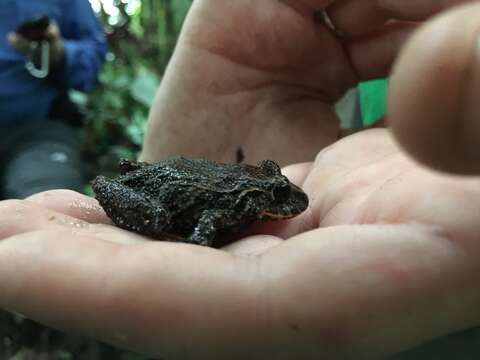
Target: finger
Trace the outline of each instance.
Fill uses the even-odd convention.
[[[228,358],[232,349],[244,355],[254,346],[264,341],[260,335],[264,328],[258,300],[261,278],[257,276],[253,261],[235,258],[221,251],[196,246],[151,242],[131,247],[124,247],[86,237],[75,237],[74,241],[64,241],[69,232],[40,231],[21,235],[0,243],[0,306],[23,313],[32,318],[57,328],[68,329],[88,334],[117,345],[162,358]]]
[[[54,190],[35,194],[26,199],[27,200],[40,206],[90,223],[113,224],[107,216],[97,200],[82,194],[68,190]]]
[[[121,229],[116,227],[102,224],[91,224],[81,219],[66,215],[62,213],[39,206],[33,202],[21,200],[9,200],[0,202],[0,240],[9,238],[15,235],[47,230],[54,232],[57,231],[64,233],[69,232],[70,236],[65,239],[67,242],[71,237],[78,236],[83,236],[94,237],[106,241],[121,244],[135,244],[148,240],[144,237]]]
[[[409,42],[395,67],[392,78],[389,102],[389,120],[400,143],[417,159],[437,169],[469,174],[480,174],[480,159],[478,148],[480,141],[480,129],[478,101],[480,78],[479,43],[480,23],[478,19],[480,12],[480,4],[471,4],[446,13],[427,24]]]
[[[473,1],[474,0],[450,0],[442,1],[420,0],[391,0],[387,1],[367,0],[362,1],[354,0],[341,0],[333,3],[328,9],[328,16],[339,32],[348,37],[354,37],[364,35],[369,33],[376,29],[381,28],[388,20],[393,19],[409,21],[421,21],[426,19],[430,16],[452,6]]]
[[[387,24],[366,36],[345,40],[344,45],[349,54],[350,60],[355,72],[358,76],[358,81],[362,81],[385,77],[390,74],[392,65],[397,57],[400,51],[413,32],[417,29],[417,24],[402,22],[393,22]]]
[[[29,53],[31,48],[30,45],[30,41],[25,38],[17,33],[10,33],[6,36],[11,46],[19,52],[25,55]]]
[[[89,225],[85,222],[41,207],[27,201],[19,200],[8,200],[0,202],[0,239],[4,239],[17,234],[28,232],[44,228],[54,228],[62,226],[67,226],[73,228],[79,228]]]

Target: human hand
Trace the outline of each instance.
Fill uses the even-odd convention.
[[[467,179],[432,173],[418,166],[401,153],[386,130],[371,130],[343,139],[320,153],[314,163],[289,167],[285,171],[295,183],[302,184],[311,199],[311,206],[304,214],[288,222],[260,224],[250,235],[220,250],[184,244],[149,241],[140,236],[111,226],[95,200],[70,192],[53,192],[36,195],[26,201],[7,201],[0,204],[0,307],[20,312],[34,319],[58,328],[79,332],[147,355],[171,359],[341,359],[378,358],[406,349],[433,338],[480,324],[478,279],[480,270],[479,218],[480,194],[477,178]]]
[[[59,66],[64,60],[64,42],[57,24],[52,21],[47,30],[45,35],[45,39],[50,43],[50,66],[53,67]],[[26,57],[30,58],[33,56],[32,51],[32,41],[19,34],[15,32],[7,34],[7,39],[11,46]]]
[[[355,86],[359,81],[386,76],[401,47],[420,21],[448,7],[465,1],[398,0],[386,1],[341,1],[323,0],[259,1],[238,0],[233,3],[208,0],[194,1],[174,55],[163,79],[150,115],[142,159],[150,162],[180,154],[192,157],[201,157],[230,162],[243,152],[246,163],[255,163],[262,159],[269,158],[285,164],[313,159],[318,150],[338,139],[339,127],[333,106],[348,88]],[[321,19],[320,13],[325,8],[339,31],[345,34],[343,38],[336,37]]]

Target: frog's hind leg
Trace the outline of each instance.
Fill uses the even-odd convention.
[[[134,190],[114,180],[109,179],[103,176],[98,176],[92,184],[97,199],[109,218],[118,226],[124,229],[137,232],[142,234],[156,238],[161,238],[161,234],[169,222],[169,213],[158,204],[155,200],[145,196],[137,194]]]

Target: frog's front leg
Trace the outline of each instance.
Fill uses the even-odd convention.
[[[131,188],[122,184],[115,180],[109,179],[103,176],[99,176],[93,181],[92,185],[96,198],[111,220],[118,226],[122,228],[156,238],[161,238],[161,234],[164,228],[168,225],[170,220],[169,213],[157,202],[152,198],[137,193]]]
[[[190,243],[206,246],[212,246],[219,230],[230,226],[236,218],[236,212],[232,210],[204,210],[195,228],[189,238]]]

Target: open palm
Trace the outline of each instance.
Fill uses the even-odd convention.
[[[464,179],[430,173],[402,155],[386,130],[375,130],[346,138],[323,151],[314,164],[299,165],[285,169],[291,178],[302,184],[311,199],[311,208],[293,221],[256,228],[256,232],[220,251],[191,245],[148,241],[144,238],[111,226],[94,200],[72,192],[56,192],[37,195],[27,201],[10,201],[1,204],[0,257],[0,306],[21,312],[53,326],[82,332],[120,346],[168,359],[201,358],[275,359],[344,358],[370,358],[406,349],[428,339],[479,324],[478,286],[480,246],[478,242],[480,195],[475,179]]]

